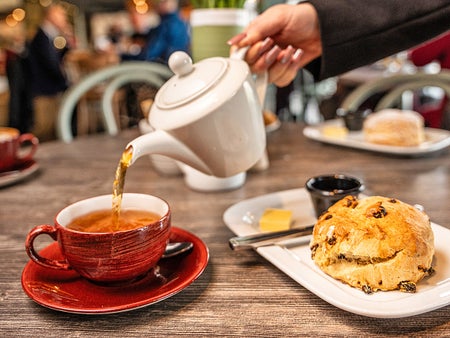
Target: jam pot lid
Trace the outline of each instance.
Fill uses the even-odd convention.
[[[242,60],[220,57],[207,58],[193,64],[189,55],[183,52],[174,52],[169,59],[169,67],[175,73],[158,91],[149,116],[151,124],[158,129],[172,129],[203,116],[221,105],[237,92],[249,73],[248,65]]]

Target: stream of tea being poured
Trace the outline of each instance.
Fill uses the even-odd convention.
[[[117,167],[113,184],[112,214],[112,218],[113,226],[116,230],[119,230],[119,222],[121,206],[123,191],[125,180],[126,172],[131,163],[133,152],[133,147],[128,147],[122,154],[121,158]]]

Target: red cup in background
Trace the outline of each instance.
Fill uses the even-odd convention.
[[[32,160],[35,153],[38,147],[39,141],[37,137],[30,133],[20,134],[20,131],[14,128],[0,127],[0,172],[12,170],[22,164]]]

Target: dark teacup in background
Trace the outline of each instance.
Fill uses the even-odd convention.
[[[340,107],[337,111],[337,116],[342,117],[344,120],[345,125],[349,131],[359,131],[363,129],[364,122],[367,117],[372,111],[369,109],[358,109],[354,111],[350,110],[345,110],[341,108]]]
[[[344,197],[350,195],[357,197],[365,189],[363,182],[357,178],[340,174],[333,174],[331,175],[323,175],[311,178],[305,184],[306,188],[309,193],[314,206],[316,217],[318,217],[332,205]]]

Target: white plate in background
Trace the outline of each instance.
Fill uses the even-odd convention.
[[[400,155],[411,156],[423,156],[447,148],[450,144],[450,131],[442,129],[430,128],[425,128],[425,142],[417,146],[405,147],[376,144],[365,141],[362,131],[349,131],[347,135],[340,137],[327,136],[324,130],[331,127],[344,127],[344,123],[343,119],[332,119],[319,124],[305,127],[303,133],[306,137],[320,142],[358,149],[371,151],[380,153]]]

